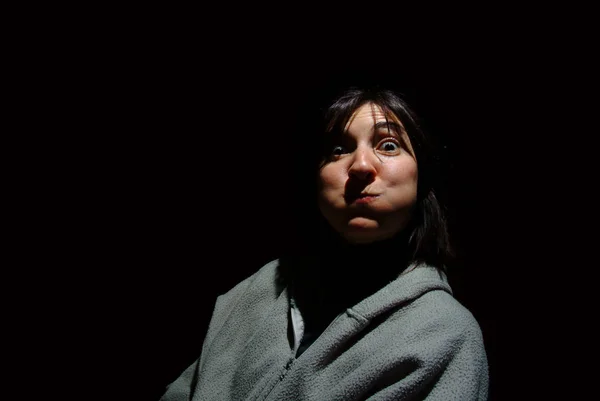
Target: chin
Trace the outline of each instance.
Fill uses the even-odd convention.
[[[374,221],[365,219],[361,219],[358,221],[350,221],[343,233],[343,235],[348,242],[352,243],[361,244],[374,242],[385,238],[385,233],[382,232],[378,223]]]
[[[376,220],[371,218],[361,216],[359,217],[354,217],[347,221],[347,229],[350,231],[377,230],[381,228],[380,223]]]

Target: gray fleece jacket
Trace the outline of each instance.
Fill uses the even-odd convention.
[[[302,328],[288,288],[277,283],[278,260],[274,260],[224,294],[218,297],[204,342],[201,357],[168,386],[160,401],[259,400],[317,400],[322,401],[347,400],[486,400],[488,392],[488,366],[480,327],[470,312],[455,300],[445,277],[432,267],[422,266],[407,271],[372,295],[340,314],[297,359],[298,333]]]

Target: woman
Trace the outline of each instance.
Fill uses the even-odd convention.
[[[445,222],[432,188],[432,160],[425,137],[408,105],[396,94],[386,89],[349,89],[334,100],[324,114],[324,124],[318,134],[319,152],[311,162],[316,176],[313,197],[306,199],[315,209],[302,216],[297,245],[218,298],[199,359],[169,386],[161,400],[420,400],[482,400],[488,397],[488,367],[480,327],[470,312],[454,299],[445,274],[450,249]]]

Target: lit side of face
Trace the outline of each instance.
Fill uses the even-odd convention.
[[[400,120],[394,116],[388,116],[388,122],[381,108],[373,103],[366,103],[357,109],[351,117],[343,132],[334,141],[329,159],[325,161],[319,172],[318,178],[319,186],[318,200],[321,213],[333,228],[348,241],[352,243],[367,243],[390,238],[402,230],[407,225],[417,198],[418,169],[412,146]]]

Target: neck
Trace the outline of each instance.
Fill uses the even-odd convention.
[[[400,234],[392,238],[365,244],[351,244],[338,236],[329,241],[322,242],[319,246],[319,261],[320,268],[333,274],[341,274],[348,279],[355,277],[360,280],[383,278],[387,278],[391,275],[396,277],[404,269],[408,259],[407,255],[408,239],[405,235]]]
[[[366,244],[351,244],[336,235],[320,241],[311,257],[312,262],[304,264],[294,271],[294,280],[296,289],[298,293],[310,294],[314,301],[320,304],[334,304],[344,307],[349,307],[380,289],[393,280],[407,267],[408,259],[407,251],[408,237],[402,233],[393,238]]]

